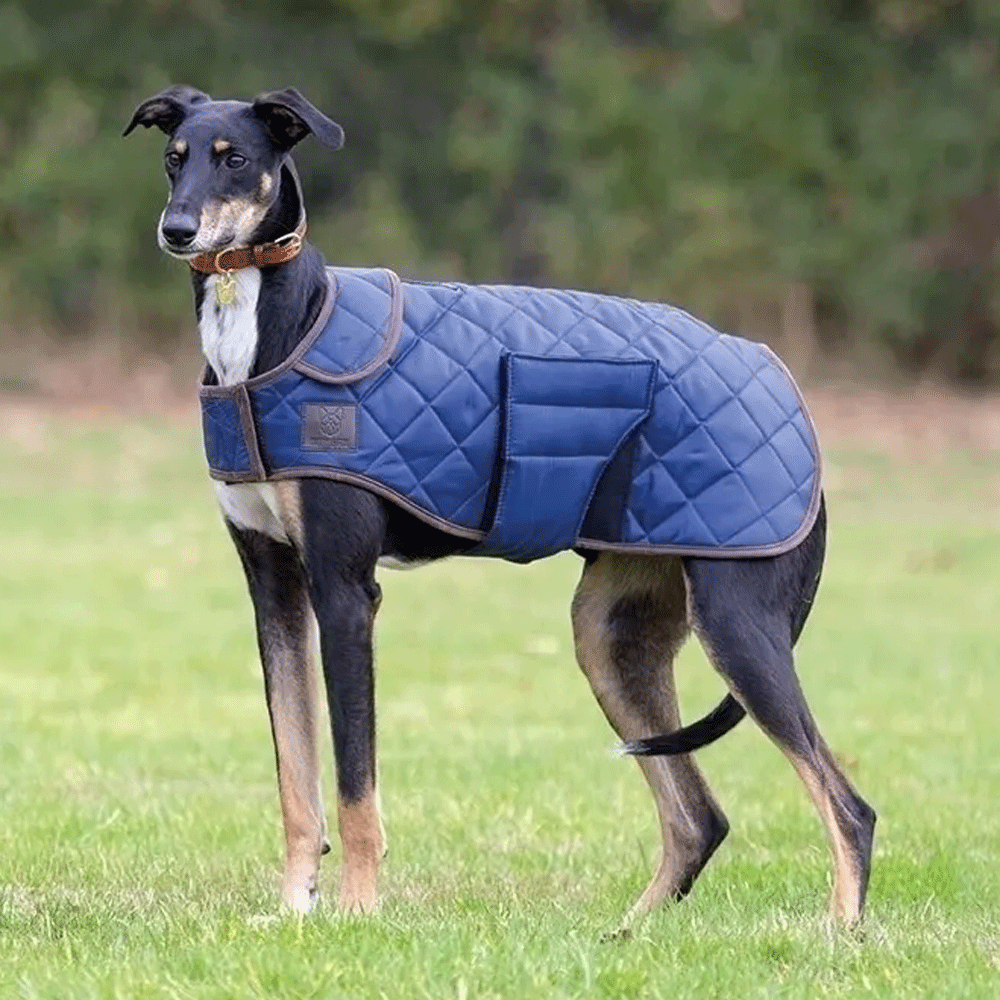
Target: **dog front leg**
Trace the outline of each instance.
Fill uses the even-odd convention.
[[[312,581],[313,601],[320,627],[320,642],[335,753],[338,794],[338,820],[342,851],[340,902],[342,909],[372,912],[377,908],[377,874],[385,848],[377,788],[373,652],[373,624],[379,601],[379,589],[372,576],[360,580],[337,574],[324,574]]]
[[[321,854],[328,850],[320,789],[316,731],[317,713],[315,669],[312,656],[313,622],[304,570],[295,549],[254,530],[242,530],[227,522],[245,571],[254,608],[258,641],[275,752],[286,852],[281,891],[281,901],[295,913],[304,914],[312,908],[318,896],[318,873]]]

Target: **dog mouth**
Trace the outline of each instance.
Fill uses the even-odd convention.
[[[161,250],[168,255],[178,260],[189,261],[205,253],[219,253],[236,247],[235,233],[224,239],[219,239],[208,241],[198,239],[197,236],[187,239],[172,237],[165,233],[161,227],[158,231],[158,244]]]
[[[177,259],[186,261],[192,259],[198,255],[200,251],[196,249],[176,247],[167,240],[161,235],[159,241],[159,245],[161,250],[168,255]]]

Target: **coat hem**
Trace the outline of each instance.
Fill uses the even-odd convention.
[[[703,558],[732,559],[766,558],[783,554],[797,547],[807,536],[814,526],[819,511],[822,494],[819,477],[817,473],[811,504],[801,524],[792,535],[785,539],[767,546],[714,547],[640,543],[609,542],[580,537],[563,551],[576,550],[632,554],[690,556]],[[252,479],[252,475],[241,474],[237,477],[217,469],[209,469],[212,479],[230,482],[297,480],[313,478],[333,480],[351,485],[383,497],[428,524],[456,538],[479,543],[486,537],[486,532],[456,525],[425,510],[389,488],[362,475],[339,470],[305,467],[284,469],[263,479]],[[545,554],[531,561],[549,557]]]

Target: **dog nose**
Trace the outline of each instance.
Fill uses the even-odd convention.
[[[176,215],[164,220],[161,229],[165,241],[172,246],[179,248],[186,247],[192,243],[196,235],[198,227],[196,220],[186,215]]]

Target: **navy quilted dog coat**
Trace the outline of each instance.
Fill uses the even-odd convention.
[[[201,386],[204,440],[211,476],[229,482],[328,476],[378,493],[444,531],[476,543],[469,552],[526,562],[569,548],[747,557],[779,554],[799,544],[814,523],[820,492],[816,438],[803,401],[787,370],[765,346],[723,334],[670,306],[581,292],[405,281],[386,270],[330,268],[330,291],[319,318],[292,355],[280,367],[232,387]]]

